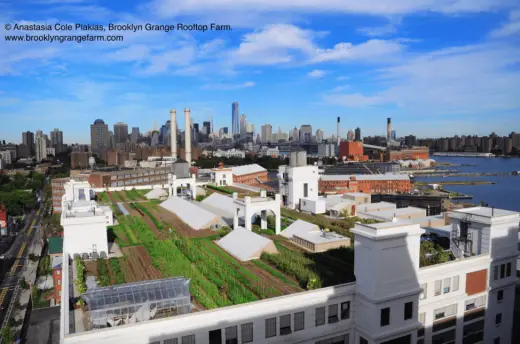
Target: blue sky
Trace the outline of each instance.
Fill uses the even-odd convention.
[[[391,117],[398,136],[414,133],[421,137],[461,134],[489,134],[492,130],[503,135],[520,129],[520,4],[513,0],[201,0],[102,1],[87,0],[8,0],[0,3],[0,139],[19,143],[22,131],[62,129],[66,143],[89,143],[89,125],[99,117],[111,126],[120,120],[145,131],[168,120],[169,108],[191,108],[194,121],[201,122],[213,116],[215,127],[231,126],[231,103],[238,100],[241,110],[257,129],[266,122],[285,131],[302,124],[311,124],[314,130],[321,127],[328,136],[336,130],[336,116],[341,116],[343,137],[350,128],[360,127],[363,135],[383,134],[386,129],[386,117]],[[5,24],[103,24],[169,24],[186,23],[231,25],[233,31],[211,32],[175,31],[166,33],[146,31],[134,32],[37,32],[32,34],[123,35],[124,42],[17,43],[4,41],[5,34],[27,34],[22,31],[5,31]]]

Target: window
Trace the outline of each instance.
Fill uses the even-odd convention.
[[[498,280],[498,270],[499,268],[497,264],[494,268],[494,280]]]
[[[452,316],[456,314],[457,312],[457,304],[452,304],[452,305],[440,308],[435,310],[434,313],[434,320],[442,319],[443,318]]]
[[[506,277],[510,277],[511,275],[511,262],[509,262],[508,264],[507,262],[506,269]]]
[[[56,282],[58,282],[58,286],[61,286],[61,282],[63,281],[59,280]]]
[[[305,183],[303,184],[304,188],[304,193],[303,191],[304,195],[304,198],[307,198],[308,196],[308,183]]]
[[[350,301],[345,302],[341,303],[341,319],[348,319],[350,316]]]
[[[241,325],[241,335],[242,343],[249,343],[253,341],[253,323],[247,323]]]
[[[296,331],[303,330],[305,325],[305,314],[303,311],[294,314],[294,331]]]
[[[497,294],[497,302],[499,302],[500,303],[503,299],[503,290],[499,290]]]
[[[195,335],[189,335],[187,336],[183,336],[181,339],[181,344],[195,344]]]
[[[419,298],[419,299],[423,300],[421,299],[426,299],[427,295],[427,284],[425,283],[420,286],[421,290],[421,292]]]
[[[408,320],[412,318],[413,316],[413,302],[406,302],[404,306],[404,320]]]
[[[169,339],[165,339],[163,343],[166,344],[178,344],[178,342],[177,338],[171,338]]]
[[[495,320],[495,324],[498,325],[500,325],[502,320],[502,315],[503,314],[499,313],[497,314],[496,315]]]
[[[504,278],[505,276],[505,264],[501,264],[500,267],[500,279]]]
[[[445,278],[443,284],[443,293],[445,294],[450,292],[450,290],[451,278]]]
[[[219,329],[215,330],[209,331],[209,343],[212,344],[221,344],[222,342],[222,333],[221,329]]]
[[[467,311],[484,306],[486,303],[486,296],[485,295],[472,299],[466,301],[466,311]]]
[[[328,323],[335,323],[339,321],[338,314],[338,305],[336,304],[332,305],[329,305],[328,308]]]
[[[318,326],[325,324],[325,307],[320,307],[315,309],[315,325]]]
[[[419,322],[424,325],[425,321],[425,319],[426,313],[424,312],[422,313],[420,313],[419,316]]]
[[[265,319],[265,337],[268,338],[276,336],[276,318]]]
[[[439,280],[435,281],[435,296],[441,295],[442,284],[442,280]]]
[[[56,275],[60,275],[61,271],[60,270],[56,270]]]
[[[500,344],[500,337],[498,337],[494,339],[494,344]]]
[[[361,337],[359,337],[359,344],[368,344],[368,342],[365,338]]]
[[[227,327],[225,330],[225,344],[238,344],[238,335],[237,326],[230,326],[232,327]]]
[[[385,308],[381,309],[380,320],[380,325],[381,327],[389,325],[390,319],[390,308],[386,307],[388,308]]]
[[[459,288],[459,276],[454,276],[452,282],[452,291],[457,291]]]
[[[280,335],[286,335],[291,333],[291,316],[292,315],[288,314],[280,317]]]

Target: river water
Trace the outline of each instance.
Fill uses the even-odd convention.
[[[489,205],[498,208],[516,211],[520,211],[520,176],[511,175],[501,176],[472,176],[448,177],[444,178],[440,177],[418,177],[421,175],[416,175],[416,180],[431,183],[446,181],[493,181],[497,184],[468,185],[445,185],[445,189],[451,191],[472,195],[474,199],[465,201],[477,204],[483,201]],[[462,173],[499,173],[516,171],[520,171],[520,158],[482,158],[460,157],[449,157],[433,156],[432,158],[439,163],[467,164],[476,166],[455,166],[441,167],[452,170],[456,170]]]

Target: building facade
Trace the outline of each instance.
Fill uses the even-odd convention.
[[[91,148],[92,152],[98,153],[102,150],[107,149],[111,147],[110,142],[110,137],[108,127],[102,119],[97,119],[91,126]]]
[[[53,178],[51,181],[51,190],[53,209],[53,214],[57,213],[61,213],[62,209],[62,199],[65,192],[65,184],[69,182],[72,179],[67,177],[68,178]],[[74,176],[74,180],[79,181],[87,181],[89,177],[89,174],[77,174]]]
[[[425,160],[430,158],[429,149],[426,147],[411,147],[413,148],[398,150],[400,151],[386,151],[385,156],[386,161],[409,160],[414,160],[421,159]],[[445,142],[448,144],[448,141]]]
[[[35,140],[35,151],[36,161],[39,162],[46,158],[47,156],[47,139],[46,137],[41,130],[37,130],[39,131],[36,131]]]
[[[168,174],[171,173],[171,167],[159,167],[155,168],[146,168],[134,170],[127,170],[111,172],[95,172],[91,173],[88,180],[92,186],[99,188],[108,187],[136,186],[139,185],[162,185],[168,183]]]
[[[340,194],[350,192],[360,192],[372,194],[377,193],[389,194],[396,193],[409,193],[411,190],[411,185],[409,175],[393,174],[385,174],[383,175],[322,175],[319,182],[319,191],[323,194]]]
[[[244,165],[240,166],[232,167],[233,177],[233,183],[243,184],[250,185],[260,184],[265,182],[269,179],[267,175],[268,171],[264,168],[256,164],[252,164],[250,165]]]
[[[348,141],[340,141],[339,154],[340,158],[342,159],[345,157],[346,160],[353,161],[367,161],[369,156],[364,155],[363,148],[363,142],[357,141],[348,140]]]
[[[232,105],[232,135],[235,136],[235,135],[239,135],[240,131],[239,120],[239,103],[237,102],[233,102]]]

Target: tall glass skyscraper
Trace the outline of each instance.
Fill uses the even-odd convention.
[[[239,106],[238,102],[233,102],[232,105],[232,132],[233,136],[238,135],[240,134],[239,119]]]

